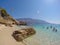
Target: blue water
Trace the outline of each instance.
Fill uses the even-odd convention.
[[[36,30],[36,34],[33,36],[25,40],[26,44],[29,45],[60,45],[60,25],[54,25],[53,24],[51,29],[50,27],[52,25],[47,24],[43,24],[45,25],[33,25],[34,29]],[[52,31],[53,29],[54,26],[57,30],[57,32]],[[48,26],[50,28],[47,29]]]

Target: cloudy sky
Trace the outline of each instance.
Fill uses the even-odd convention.
[[[0,0],[0,7],[5,8],[9,14],[15,18],[28,18],[41,19],[51,23],[55,23],[60,24],[60,0]]]

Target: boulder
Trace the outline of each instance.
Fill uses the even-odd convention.
[[[37,32],[32,28],[26,28],[24,29],[18,30],[13,32],[12,36],[13,36],[15,40],[19,42],[22,41],[28,37],[29,37],[35,34]]]

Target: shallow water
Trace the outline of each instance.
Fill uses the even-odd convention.
[[[60,45],[60,27],[59,29],[60,26],[58,25],[52,25],[53,28],[54,26],[57,30],[57,32],[52,31],[52,28],[50,28],[51,25],[46,24],[44,25],[33,25],[34,29],[36,30],[36,34],[35,35],[28,38],[23,41],[27,44],[25,45]],[[49,27],[48,29],[46,28]]]

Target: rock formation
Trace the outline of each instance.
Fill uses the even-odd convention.
[[[27,25],[27,23],[23,21],[18,21],[19,23],[19,25]]]
[[[19,28],[18,28],[18,25],[21,25],[19,24],[20,23],[10,16],[10,15],[6,12],[5,9],[3,9],[2,8],[0,9],[0,35],[1,37],[0,38],[1,40],[0,40],[0,45],[20,45],[20,43],[17,43],[17,42],[23,41],[25,39],[30,36],[34,35],[36,33],[34,29],[28,26],[26,27],[25,25],[25,28],[23,28],[24,26],[21,27],[19,26]],[[27,23],[21,22],[21,24],[26,24]],[[10,26],[12,26],[11,28]],[[8,25],[8,26],[7,25]],[[12,25],[13,25],[13,26]],[[28,27],[28,28],[27,28]],[[6,37],[5,36],[6,36]],[[2,42],[2,43],[1,43]],[[15,43],[15,44],[14,44]]]
[[[14,24],[18,24],[18,23],[15,19],[11,18],[13,17],[11,16],[7,13],[5,9],[0,8],[0,23],[3,24],[7,25],[8,24],[9,25]]]
[[[30,36],[35,34],[36,33],[34,29],[32,28],[26,28],[24,29],[23,27],[23,29],[15,31],[14,31],[12,35],[15,39],[15,40],[19,42],[24,40],[26,38]]]

